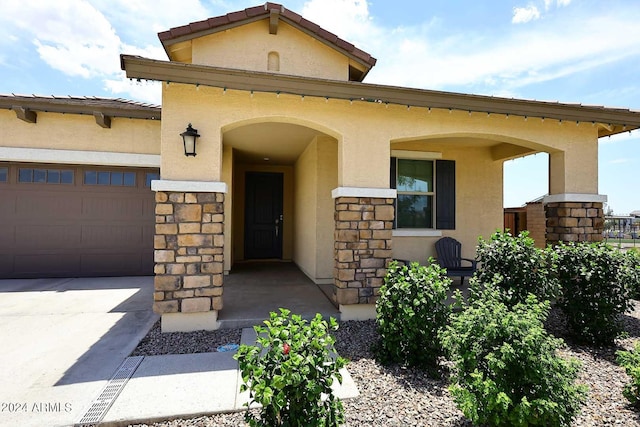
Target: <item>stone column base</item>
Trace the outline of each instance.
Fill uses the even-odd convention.
[[[555,244],[559,242],[598,242],[603,240],[604,218],[602,202],[550,202],[545,205],[546,225],[546,240],[548,244]]]
[[[387,266],[392,256],[392,228],[394,216],[394,199],[385,197],[335,197],[334,265],[334,304],[339,305],[366,304],[375,304],[379,294],[379,289],[383,284]]]

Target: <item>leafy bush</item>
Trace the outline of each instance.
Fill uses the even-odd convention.
[[[450,279],[446,277],[445,270],[430,260],[430,265],[422,266],[417,263],[400,266],[396,261],[390,264],[376,307],[377,314],[376,321],[380,339],[376,351],[379,359],[384,363],[400,363],[429,369],[431,374],[435,374],[438,357],[443,354],[438,338],[438,332],[446,325],[451,308],[446,304],[447,292],[451,283]]]
[[[629,285],[631,293],[631,297],[635,299],[640,299],[640,250],[637,248],[630,248],[625,255],[625,259],[628,267],[625,271],[625,275],[624,279]]]
[[[525,301],[529,293],[536,295],[540,300],[555,299],[559,291],[559,284],[552,273],[554,269],[554,254],[535,247],[533,239],[529,237],[529,232],[523,231],[516,238],[507,232],[497,232],[493,234],[488,242],[480,237],[477,249],[477,258],[481,268],[475,273],[481,283],[495,283],[505,292],[507,304],[514,304]]]
[[[453,316],[452,323],[442,334],[442,342],[454,364],[452,384],[450,390],[459,409],[476,425],[501,426],[568,426],[576,415],[587,391],[584,386],[574,384],[580,364],[574,360],[565,360],[556,355],[556,351],[562,344],[562,340],[550,336],[544,329],[543,322],[549,312],[549,301],[539,302],[531,293],[525,301],[510,307],[505,303],[505,294],[494,284],[488,284],[481,288],[476,279],[472,279],[470,301],[466,304],[459,300],[462,311]]]
[[[617,351],[617,361],[621,366],[625,368],[626,373],[631,377],[631,382],[625,385],[623,391],[623,395],[629,400],[631,404],[637,407],[640,407],[640,342],[636,342],[633,350],[629,351]]]
[[[345,364],[344,359],[331,357],[335,340],[328,332],[339,328],[333,317],[328,324],[318,313],[310,323],[296,315],[290,315],[290,311],[281,308],[279,313],[272,312],[269,320],[264,322],[265,326],[254,326],[257,335],[257,345],[242,345],[235,356],[238,361],[244,383],[241,387],[241,391],[249,390],[250,403],[256,402],[262,405],[259,419],[247,411],[244,419],[252,426],[337,426],[344,423],[344,412],[342,404],[332,393],[331,386],[334,378],[341,382],[342,378],[339,371]]]
[[[557,273],[561,286],[561,296],[558,300],[558,305],[566,316],[571,335],[578,341],[600,345],[610,345],[624,331],[620,316],[631,309],[631,292],[638,287],[637,281],[640,276],[632,269],[627,255],[603,243],[579,244],[561,244],[552,249],[557,257]]]

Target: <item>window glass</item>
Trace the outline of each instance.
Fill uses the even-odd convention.
[[[55,170],[49,169],[47,172],[47,183],[60,183],[60,170]]]
[[[159,178],[159,174],[157,173],[146,173],[146,179],[145,186],[147,187],[151,187],[151,181],[154,180],[158,180]]]
[[[135,173],[133,172],[125,172],[124,175],[124,185],[127,186],[135,186]]]
[[[46,181],[46,170],[40,169],[35,169],[33,173],[33,182],[38,183],[45,183]]]
[[[398,194],[397,199],[397,228],[433,228],[433,196],[429,195],[402,194]]]
[[[418,160],[398,159],[397,172],[397,190],[405,192],[433,192],[433,161]]]
[[[6,167],[0,167],[0,182],[8,182],[8,168]]]
[[[98,173],[98,177],[97,184],[100,185],[110,185],[110,172],[104,171],[99,171]]]
[[[19,171],[18,181],[21,182],[32,182],[33,180],[33,170],[31,169],[26,169],[20,168]]]
[[[97,172],[95,171],[85,171],[84,176],[84,183],[86,184],[93,185],[97,184]]]
[[[60,183],[65,184],[73,184],[73,177],[74,175],[72,170],[62,170],[60,174]]]
[[[121,172],[112,172],[111,175],[111,185],[120,186],[124,185],[123,184],[123,173]]]

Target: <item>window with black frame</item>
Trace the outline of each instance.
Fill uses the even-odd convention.
[[[455,209],[456,205],[455,188],[455,161],[445,160],[416,159],[391,157],[390,179],[391,187],[397,190],[396,209],[394,228],[401,229],[455,229]]]

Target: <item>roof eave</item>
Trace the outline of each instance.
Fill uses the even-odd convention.
[[[157,120],[161,120],[161,107],[139,106],[132,104],[120,107],[103,105],[95,102],[82,104],[82,100],[59,98],[32,97],[24,96],[0,96],[0,108],[5,109],[11,109],[19,107],[38,112],[49,112],[71,114],[93,115],[97,112],[112,117],[143,119]]]
[[[215,67],[155,60],[135,56],[121,55],[121,62],[128,78],[143,79],[210,86],[238,90],[294,94],[299,95],[424,107],[529,117],[536,117],[568,121],[610,124],[610,128],[599,134],[600,137],[640,128],[640,113],[626,109],[618,109],[551,102],[503,98],[481,95],[475,95],[353,82],[330,80]]]

